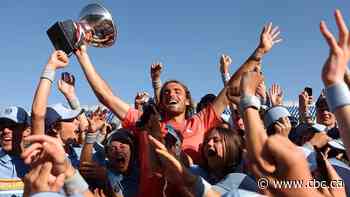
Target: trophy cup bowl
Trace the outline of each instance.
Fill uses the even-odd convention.
[[[95,47],[103,48],[112,46],[115,42],[117,38],[117,29],[114,23],[111,15],[107,9],[102,6],[98,4],[89,4],[82,9],[79,15],[79,20],[75,22],[76,21],[71,20],[59,21],[57,22],[47,30],[48,37],[49,37],[56,50],[63,50],[67,55],[71,55],[74,51],[84,44]]]

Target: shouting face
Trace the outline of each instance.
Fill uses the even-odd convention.
[[[163,89],[161,98],[162,98],[161,102],[162,106],[167,113],[171,115],[177,115],[182,114],[186,112],[186,108],[190,103],[189,99],[187,97],[185,89],[181,84],[174,82],[173,82],[166,84],[166,85]]]
[[[213,169],[218,168],[222,168],[224,164],[224,154],[225,148],[224,141],[217,131],[215,130],[213,130],[204,141],[204,156],[207,160],[208,162],[209,168]]]
[[[119,141],[112,141],[107,150],[107,156],[110,162],[112,168],[117,171],[123,173],[127,172],[129,166],[129,162],[131,158],[131,149],[129,144],[126,144]]]
[[[10,121],[6,121],[1,123],[0,124],[0,131],[1,133],[0,144],[3,150],[8,153],[19,152],[21,147],[22,139],[30,134],[30,129],[26,126],[23,124],[18,124],[14,122]]]

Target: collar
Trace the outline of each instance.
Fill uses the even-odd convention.
[[[12,160],[11,156],[4,151],[4,150],[0,148],[0,161],[4,163],[6,163]]]

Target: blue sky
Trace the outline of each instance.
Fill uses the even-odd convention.
[[[340,7],[348,22],[350,22],[350,1],[281,0],[225,0],[221,1],[197,0],[188,1],[184,0],[171,1],[157,0],[144,1],[126,0],[106,0],[101,2],[111,11],[119,30],[119,37],[114,47],[103,49],[89,48],[89,53],[98,71],[118,96],[131,103],[137,91],[144,90],[152,92],[149,74],[149,64],[158,60],[166,64],[162,77],[163,81],[170,79],[179,79],[189,86],[193,96],[197,101],[206,93],[218,93],[222,86],[218,69],[218,61],[221,54],[226,52],[233,58],[231,73],[250,55],[257,45],[260,31],[264,24],[271,21],[280,27],[283,42],[275,46],[263,61],[263,69],[268,86],[276,81],[284,88],[286,100],[297,100],[298,93],[307,85],[313,86],[315,94],[319,94],[322,84],[320,78],[321,67],[328,53],[328,48],[319,31],[318,25],[321,19],[325,20],[332,30],[336,33],[333,10]],[[82,7],[86,4],[97,1],[71,0],[49,1],[40,0],[24,1],[3,0],[0,8],[1,26],[0,49],[1,63],[0,82],[2,86],[1,106],[12,105],[19,105],[29,109],[41,71],[53,49],[45,31],[57,20],[76,19]],[[66,71],[76,74],[77,81],[77,92],[82,104],[92,105],[98,103],[73,55]],[[64,98],[58,92],[55,83],[48,103],[64,102]]]

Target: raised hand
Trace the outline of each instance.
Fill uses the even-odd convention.
[[[150,143],[154,146],[158,157],[160,158],[164,172],[164,175],[166,179],[170,182],[174,184],[184,184],[184,179],[187,178],[195,178],[187,172],[186,168],[182,166],[182,164],[173,156],[169,153],[164,144],[161,143],[161,142],[149,135],[149,137]]]
[[[222,54],[220,60],[220,69],[221,73],[228,73],[229,71],[229,67],[232,63],[232,60],[230,56],[225,54]]]
[[[345,22],[341,13],[339,10],[335,10],[335,15],[336,23],[339,30],[339,40],[337,41],[333,34],[329,31],[325,22],[321,20],[320,26],[320,30],[323,36],[327,42],[329,46],[330,52],[328,57],[323,67],[322,72],[322,79],[326,87],[336,83],[344,80],[344,75],[346,71],[346,68],[350,58],[350,43],[349,32]]]
[[[58,80],[58,88],[61,93],[66,96],[71,95],[75,95],[75,79],[74,75],[67,72],[63,72],[61,76],[61,79]]]
[[[279,134],[288,138],[289,133],[292,127],[288,117],[283,117],[274,124],[274,129],[276,132],[276,134]]]
[[[270,51],[273,46],[274,45],[282,41],[281,37],[280,39],[279,36],[280,32],[278,26],[273,27],[271,22],[267,25],[265,25],[260,36],[260,42],[258,47],[264,54]]]
[[[94,133],[101,129],[102,129],[106,122],[105,119],[106,115],[106,111],[102,111],[100,107],[99,107],[92,113],[91,117],[88,118],[89,126],[88,132]]]
[[[308,95],[306,91],[303,91],[303,93],[302,91],[300,95],[299,93],[299,112],[301,116],[306,116],[304,115],[310,116],[310,114],[307,114],[309,106],[313,103],[312,102],[313,97]]]
[[[264,77],[263,76],[260,72],[254,71],[250,71],[252,72],[247,72],[243,75],[241,80],[240,89],[241,95],[250,95],[252,96],[256,94],[257,89],[259,85],[263,80]]]
[[[160,79],[160,75],[162,71],[163,67],[163,64],[159,62],[157,63],[151,64],[150,71],[151,77],[153,81],[158,80]]]
[[[59,192],[63,186],[64,184],[65,177],[64,173],[61,174],[57,176],[52,176],[51,171],[53,166],[51,162],[47,162],[41,163],[32,168],[31,171],[26,174],[24,178],[24,182],[25,186],[24,191],[24,196],[26,197],[30,195],[28,194],[32,194],[40,192]]]
[[[271,100],[272,106],[281,105],[282,105],[283,101],[283,92],[281,87],[277,84],[273,84],[271,88],[269,90],[269,95]]]
[[[142,110],[142,105],[147,102],[150,97],[148,93],[144,91],[140,92],[138,92],[135,97],[135,101],[134,106],[135,104],[135,109],[140,110]]]
[[[265,102],[267,98],[266,87],[264,81],[263,81],[258,85],[256,95],[263,99]]]
[[[66,53],[60,50],[56,51],[54,51],[51,55],[48,61],[48,65],[54,69],[57,69],[66,67],[68,65],[69,61],[68,57]]]
[[[31,145],[22,152],[21,156],[26,164],[35,165],[44,161],[48,161],[52,162],[53,166],[53,176],[57,176],[63,173],[68,177],[72,176],[74,173],[74,169],[66,158],[65,153],[63,146],[58,139],[45,135],[31,135],[24,139],[26,143]]]

